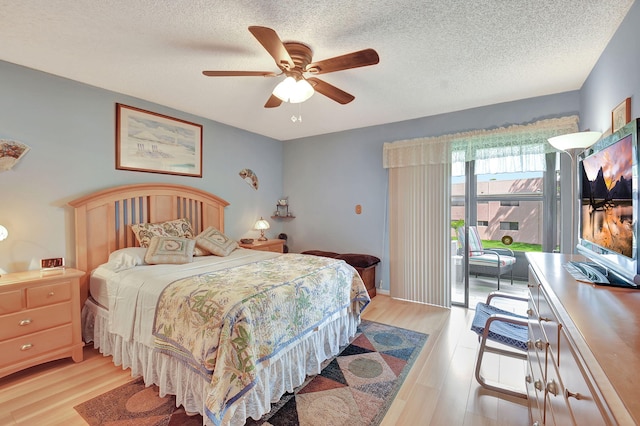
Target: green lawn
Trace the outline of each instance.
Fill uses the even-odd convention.
[[[539,244],[535,244],[514,242],[508,246],[504,245],[500,240],[482,240],[483,247],[488,249],[493,248],[508,248],[514,251],[531,252],[542,252],[542,246]]]
[[[504,245],[500,240],[482,240],[482,244],[484,248],[488,249],[495,248],[506,248],[510,249],[514,251],[531,252],[542,252],[542,248],[540,244],[535,244],[515,242],[508,246]],[[457,240],[456,237],[452,239]]]

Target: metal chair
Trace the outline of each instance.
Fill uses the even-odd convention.
[[[460,242],[462,251],[466,247],[469,257],[468,263],[469,267],[468,273],[478,275],[478,274],[487,275],[495,275],[497,279],[497,290],[500,290],[500,279],[503,274],[510,273],[510,281],[513,286],[513,270],[516,260],[514,253],[511,249],[505,248],[500,248],[488,249],[484,248],[476,227],[470,225],[469,230],[469,239],[468,244],[465,244],[465,234],[464,227],[458,228],[458,241]]]
[[[481,367],[484,354],[488,352],[523,360],[527,359],[528,339],[528,316],[519,315],[496,307],[490,304],[494,298],[501,298],[522,301],[527,301],[527,298],[503,293],[493,292],[488,297],[486,303],[481,302],[477,304],[474,318],[472,322],[471,330],[478,334],[480,345],[476,364],[475,375],[476,379],[480,385],[487,389],[521,398],[527,398],[527,394],[497,383],[491,384],[487,382],[481,373]],[[490,340],[504,346],[502,347],[487,344]]]

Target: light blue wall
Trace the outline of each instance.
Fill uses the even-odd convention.
[[[581,96],[581,128],[606,132],[611,126],[611,111],[621,102],[629,96],[631,100],[631,118],[637,118],[640,114],[640,49],[637,44],[640,39],[640,2],[635,2],[627,15],[585,82],[580,92]]]
[[[128,183],[165,182],[189,185],[214,193],[230,202],[226,210],[225,233],[234,238],[258,235],[251,229],[256,220],[271,213],[276,200],[282,196],[282,142],[134,98],[0,61],[0,139],[18,140],[32,148],[14,169],[0,174],[0,223],[9,229],[10,238],[0,243],[0,268],[8,272],[39,268],[39,258],[64,256],[70,265],[74,265],[73,215],[66,202],[97,190]],[[117,102],[197,123],[203,125],[203,178],[186,177],[115,170],[115,106]],[[259,178],[260,187],[257,192],[238,176],[242,168],[251,168]],[[267,234],[274,238],[280,231],[280,224],[274,222]]]
[[[496,127],[579,113],[579,93],[575,91],[556,95],[540,97],[397,123],[284,142],[284,190],[297,217],[285,223],[284,228],[289,237],[289,247],[296,252],[313,249],[345,253],[350,252],[371,254],[383,259],[377,270],[377,280],[383,282],[382,288],[388,290],[387,203],[387,171],[382,166],[382,145],[386,142]],[[354,209],[357,204],[362,205],[362,215],[357,215]],[[402,206],[388,206],[393,209]]]

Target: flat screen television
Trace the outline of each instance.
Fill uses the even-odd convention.
[[[593,283],[633,287],[640,287],[640,267],[638,247],[639,226],[638,181],[638,118],[606,138],[599,141],[578,156],[578,183],[580,206],[578,214],[579,221],[577,250],[592,262],[574,262],[580,271],[587,274]],[[595,267],[595,271],[588,266]]]

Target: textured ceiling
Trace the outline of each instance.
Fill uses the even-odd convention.
[[[421,0],[405,1],[283,0],[277,1],[205,0],[0,0],[0,59],[160,104],[277,139],[283,140],[411,119],[492,104],[579,89],[630,7],[634,0]],[[247,29],[251,24],[273,28],[283,41],[301,41],[312,47],[316,61],[371,47],[380,55],[380,64],[318,76],[356,97],[352,103],[342,106],[317,93],[303,104],[284,104],[280,107],[266,110],[263,106],[280,77],[203,77],[201,70],[239,70],[278,71],[273,60]],[[302,122],[292,122],[292,115],[302,115]]]

